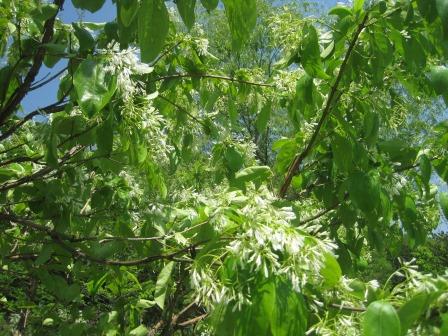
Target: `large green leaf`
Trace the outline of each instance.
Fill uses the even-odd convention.
[[[235,50],[239,50],[242,46],[249,38],[251,33],[254,28],[256,23],[257,13],[257,9],[256,0],[247,0],[243,1],[239,0],[223,0],[224,5],[226,14],[230,29],[232,40],[232,44]]]
[[[79,107],[80,105],[82,111],[89,116],[95,115],[105,107],[116,91],[116,76],[105,70],[105,64],[99,61],[91,60],[84,60],[79,66],[74,75],[73,82],[78,99]]]
[[[352,201],[358,208],[366,213],[370,213],[378,206],[380,198],[380,192],[379,187],[370,176],[362,172],[357,171],[353,173],[349,176],[348,183],[348,190],[350,198]]]
[[[138,327],[130,331],[129,335],[132,336],[144,336],[148,335],[149,331],[144,325],[139,325]]]
[[[339,263],[333,255],[329,253],[328,252],[325,256],[324,263],[320,271],[321,276],[324,278],[324,285],[327,287],[332,287],[339,283],[342,273]]]
[[[442,22],[445,27],[448,27],[448,0],[436,0],[436,5],[437,11],[442,21]]]
[[[345,6],[337,5],[329,10],[328,14],[337,16],[342,19],[343,18],[346,16],[351,15],[352,15],[352,13],[351,9]]]
[[[123,1],[125,0],[120,0],[117,6],[119,6],[119,11],[118,9],[120,23],[125,27],[129,27],[137,15],[139,7],[139,1],[137,0],[131,0]]]
[[[263,107],[257,116],[256,125],[258,132],[263,133],[264,133],[267,127],[267,125],[269,121],[271,113],[272,105],[270,101],[268,101]]]
[[[72,0],[72,2],[75,8],[84,9],[85,9],[93,13],[101,9],[105,2],[105,0]]]
[[[154,299],[157,305],[162,309],[164,308],[165,298],[167,292],[168,286],[174,266],[174,262],[172,261],[166,264],[159,274],[156,284],[154,296]]]
[[[343,136],[336,133],[332,141],[331,145],[333,154],[333,158],[334,162],[339,169],[343,172],[349,172],[352,166],[353,158],[353,146],[350,140]]]
[[[304,26],[303,32],[304,36],[301,42],[300,53],[301,61],[302,65],[305,70],[311,77],[315,77],[323,79],[329,79],[330,77],[324,72],[322,63],[321,58],[321,52],[320,52],[318,36],[316,28],[312,24],[308,24]]]
[[[236,172],[242,168],[244,163],[244,158],[242,154],[233,146],[229,146],[225,147],[224,155],[225,163],[228,169],[232,174]]]
[[[109,113],[106,118],[100,126],[96,130],[98,150],[100,154],[108,154],[112,151],[113,143],[113,114]]]
[[[443,66],[432,67],[430,74],[430,81],[437,95],[442,95],[447,103],[448,99],[448,68],[447,68]]]
[[[423,292],[415,295],[400,308],[398,312],[398,315],[400,319],[401,327],[401,334],[405,335],[410,327],[417,321],[427,308],[429,302],[429,298],[427,293]]]
[[[79,50],[82,51],[86,51],[91,50],[93,49],[95,45],[95,41],[89,31],[78,23],[72,23],[72,25],[74,29],[75,36],[76,36],[79,42]]]
[[[267,180],[272,174],[271,169],[267,166],[252,166],[244,169],[235,174],[235,182],[240,183],[245,183],[251,181],[258,185]]]
[[[398,138],[380,142],[379,141],[378,146],[381,151],[386,153],[390,157],[391,161],[400,162],[402,166],[408,166],[414,163],[418,152],[417,146],[411,146],[406,142]]]
[[[425,184],[428,184],[430,180],[431,174],[431,165],[430,161],[426,155],[421,155],[419,159],[419,166],[422,179]]]
[[[195,19],[195,10],[196,0],[176,0],[176,2],[177,8],[182,19],[188,29],[191,29],[194,23]]]
[[[143,62],[152,62],[162,50],[169,30],[169,17],[167,9],[163,0],[143,0],[141,4],[138,19],[138,37],[141,53],[141,58]]]
[[[430,23],[434,21],[437,16],[437,11],[436,0],[417,0],[417,5],[420,12],[423,17]]]
[[[302,295],[294,290],[288,285],[280,281],[276,282],[271,280],[257,286],[253,291],[252,304],[244,304],[241,309],[233,307],[233,303],[225,305],[218,306],[212,316],[212,323],[215,329],[215,335],[224,336],[257,336],[261,335],[280,336],[287,336],[291,335],[298,336],[305,335],[307,328],[307,310]]]
[[[371,303],[368,307],[366,312],[363,318],[362,326],[363,330],[363,336],[401,336],[401,331],[400,320],[396,311],[394,307],[390,303],[383,301],[376,301]]]

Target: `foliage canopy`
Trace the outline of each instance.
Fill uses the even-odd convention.
[[[420,272],[410,260],[404,260],[383,279],[365,279],[366,269],[381,254],[395,259],[423,245],[439,222],[440,211],[448,215],[448,195],[438,192],[431,179],[435,173],[448,183],[448,125],[444,111],[448,98],[448,0],[353,0],[351,5],[337,5],[324,15],[306,16],[302,6],[258,0],[140,0],[115,0],[116,20],[105,23],[79,22],[66,23],[58,19],[66,1],[0,0],[0,83],[0,246],[1,332],[22,334],[99,335],[366,335],[448,335],[448,273],[434,269],[438,276]],[[58,101],[34,111],[22,111],[25,96],[59,77]],[[71,0],[75,8],[95,12],[103,8],[105,0]],[[64,71],[38,80],[43,68],[52,68],[64,63]]]

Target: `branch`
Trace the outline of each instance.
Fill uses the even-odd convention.
[[[310,222],[320,218],[321,217],[325,215],[331,211],[336,209],[340,204],[340,202],[338,202],[329,208],[323,210],[315,215],[305,219],[299,222],[299,225],[303,225]]]
[[[19,156],[21,157],[17,157],[6,160],[2,162],[0,162],[0,167],[8,165],[13,163],[32,162],[36,163],[44,156],[31,157],[23,156]]]
[[[61,101],[54,104],[45,107],[41,109],[38,109],[32,112],[27,115],[6,131],[0,135],[0,141],[4,140],[9,137],[16,132],[18,128],[19,128],[34,117],[43,113],[48,114],[50,114],[63,111],[65,109],[66,105],[66,104],[62,105],[58,105],[63,102]]]
[[[293,177],[297,172],[304,159],[306,158],[311,151],[316,141],[320,131],[323,125],[331,111],[332,103],[337,93],[338,87],[341,81],[349,59],[351,54],[368,19],[368,14],[365,15],[362,21],[359,25],[350,43],[340,68],[338,74],[329,94],[321,117],[308,143],[301,154],[297,155],[289,168],[283,184],[280,189],[279,195],[282,199],[285,196]]]
[[[30,175],[25,176],[17,180],[11,182],[7,182],[0,185],[0,192],[2,192],[15,188],[19,186],[38,179],[52,172],[56,168],[47,166],[41,169]],[[59,164],[62,164],[69,159],[77,154],[86,147],[84,146],[75,146],[66,154],[62,158],[59,162]]]
[[[168,79],[189,78],[203,78],[223,80],[227,81],[236,82],[243,84],[265,87],[275,87],[275,85],[266,83],[254,82],[226,76],[213,74],[190,73],[177,73],[168,75],[156,78],[156,79],[149,81],[150,83],[164,80]]]
[[[28,92],[42,65],[45,55],[45,44],[49,43],[52,39],[54,34],[54,26],[56,17],[59,11],[63,7],[64,0],[54,0],[54,4],[58,7],[56,14],[52,17],[45,21],[43,35],[41,42],[33,59],[33,63],[26,76],[22,84],[16,89],[8,100],[4,107],[0,112],[0,125],[3,125],[7,119],[11,116]]]
[[[40,82],[35,83],[35,85],[30,87],[28,92],[35,90],[47,84],[58,77],[68,69],[68,67],[66,67],[64,68],[52,76],[45,80],[43,80],[39,83]]]
[[[151,67],[154,67],[161,59],[167,55],[173,50],[179,46],[185,40],[181,40],[172,46],[168,48],[163,52],[151,63]]]
[[[365,308],[361,308],[350,306],[346,306],[343,304],[338,304],[332,303],[334,304],[330,304],[330,307],[335,308],[341,310],[348,310],[354,312],[361,313],[366,311],[366,309]]]
[[[178,323],[177,324],[178,326],[185,327],[189,326],[193,324],[195,324],[200,321],[206,317],[207,317],[208,313],[205,313],[201,315],[196,317],[189,320]]]
[[[199,119],[186,110],[186,109],[172,101],[164,96],[160,95],[157,97],[160,98],[164,100],[178,109],[187,115],[195,121],[204,127],[207,127],[207,125]]]
[[[76,248],[67,243],[66,240],[70,241],[71,237],[53,230],[47,227],[40,225],[29,220],[4,213],[0,213],[0,219],[6,220],[12,222],[31,228],[44,233],[49,236],[52,240],[63,248],[72,255],[73,258],[79,258],[88,261],[104,265],[127,266],[135,266],[149,263],[161,260],[167,260],[183,261],[175,257],[189,252],[193,249],[209,242],[209,240],[201,241],[171,253],[151,256],[139,259],[123,260],[115,260],[98,258],[82,251],[78,248]],[[33,258],[31,255],[29,259]],[[220,239],[226,239],[225,237]]]

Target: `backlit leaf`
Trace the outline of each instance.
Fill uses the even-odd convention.
[[[146,62],[150,62],[154,60],[158,54],[162,51],[165,44],[165,40],[168,34],[169,26],[169,17],[167,9],[163,0],[143,0],[141,4],[138,19],[138,37],[142,61]]]

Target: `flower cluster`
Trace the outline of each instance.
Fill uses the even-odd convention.
[[[290,222],[297,217],[290,207],[279,208],[273,204],[276,199],[273,194],[263,187],[257,190],[249,187],[245,194],[240,191],[226,191],[214,199],[221,199],[221,204],[209,212],[214,214],[212,222],[220,224],[214,228],[223,234],[229,232],[234,234],[227,244],[216,248],[207,258],[212,258],[211,262],[202,262],[200,258],[194,261],[192,273],[192,285],[195,289],[198,300],[208,304],[219,302],[234,302],[238,305],[249,302],[253,278],[257,275],[267,278],[274,276],[280,276],[289,280],[296,291],[301,291],[305,283],[320,283],[322,279],[320,273],[326,254],[333,252],[334,245],[326,236],[316,237],[310,235],[307,228],[296,229]],[[223,276],[223,268],[226,269]]]

